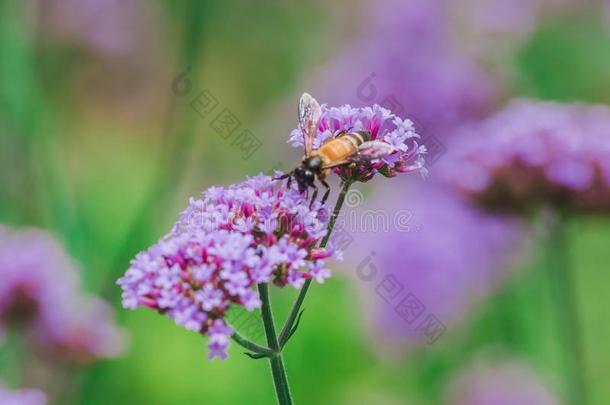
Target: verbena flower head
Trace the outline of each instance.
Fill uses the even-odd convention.
[[[522,404],[551,405],[558,405],[562,402],[549,388],[543,378],[531,369],[529,365],[519,360],[511,359],[502,361],[485,359],[485,361],[480,360],[454,377],[450,384],[447,396],[447,403],[458,405]]]
[[[46,395],[41,391],[37,389],[28,389],[10,390],[1,386],[0,387],[0,404],[5,405],[45,405],[47,401]]]
[[[606,107],[521,100],[511,102],[503,111],[478,124],[470,126],[459,132],[450,147],[447,159],[443,159],[440,172],[450,183],[488,208],[497,209],[518,209],[523,211],[543,205],[548,205],[587,212],[594,211],[610,212],[610,117],[610,109]]]
[[[410,172],[418,170],[425,172],[423,155],[427,152],[425,146],[418,144],[417,140],[419,136],[415,131],[413,124],[410,120],[398,117],[388,110],[375,104],[371,107],[355,108],[348,105],[337,107],[330,107],[322,105],[322,113],[313,147],[318,148],[326,141],[342,131],[354,131],[363,130],[371,132],[371,139],[384,142],[393,147],[394,152],[379,159],[338,166],[332,169],[337,174],[344,180],[365,182],[371,179],[377,172],[387,177],[393,177],[400,173]],[[295,147],[303,147],[303,135],[301,129],[297,128],[290,133],[289,143]]]
[[[85,296],[82,292],[76,266],[53,236],[43,231],[33,229],[16,231],[0,226],[0,318],[0,333],[9,328],[23,332],[35,346],[62,360],[82,362],[98,358],[118,355],[122,349],[123,335],[112,319],[112,314],[106,304],[99,299]]]
[[[216,357],[225,358],[232,330],[225,320],[225,315],[232,305],[242,306],[251,311],[261,306],[260,298],[254,289],[257,283],[273,283],[281,287],[289,284],[299,289],[308,278],[313,278],[322,283],[331,273],[324,265],[324,259],[340,254],[331,248],[321,249],[316,247],[325,234],[329,216],[327,210],[316,202],[311,207],[304,196],[294,189],[287,189],[285,183],[275,182],[271,177],[259,175],[239,184],[223,187],[213,187],[204,192],[199,199],[192,198],[187,208],[183,211],[171,232],[146,251],[138,254],[124,276],[118,282],[123,290],[123,305],[127,308],[149,307],[167,315],[179,325],[209,337],[210,358]]]

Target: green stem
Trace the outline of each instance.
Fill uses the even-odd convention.
[[[235,328],[233,328],[234,331],[232,336],[231,336],[234,341],[246,349],[256,353],[265,355],[270,357],[276,354],[271,350],[263,346],[257,344],[245,338],[239,334]]]
[[[292,405],[292,400],[283,361],[280,346],[277,337],[274,324],[267,285],[263,283],[257,285],[262,305],[261,309],[265,332],[269,348],[275,353],[269,360],[277,398],[279,405]]]
[[[282,347],[290,336],[295,321],[300,310],[302,304],[306,296],[311,283],[311,279],[305,280],[305,282],[299,293],[298,297],[294,303],[290,313],[284,326],[282,329],[279,339]],[[322,248],[326,247],[347,194],[352,183],[353,182],[345,181],[341,183],[341,189],[334,208],[333,213],[329,221],[326,235],[325,235],[320,244],[321,249]]]
[[[570,269],[570,261],[568,249],[569,245],[563,217],[557,215],[551,228],[548,243],[548,268],[554,289],[554,297],[558,315],[559,335],[563,337],[563,343],[566,356],[566,384],[568,388],[569,399],[568,404],[586,404],[586,392],[584,358],[581,337],[577,302],[576,287]]]
[[[298,316],[299,311],[312,280],[308,279],[303,286],[294,304],[284,327],[279,337],[276,334],[270,302],[268,288],[266,284],[258,284],[258,290],[262,304],[261,309],[265,332],[269,349],[264,348],[255,344],[242,337],[237,333],[233,335],[233,339],[243,346],[253,351],[258,351],[262,354],[266,351],[270,350],[272,354],[269,359],[275,389],[278,402],[281,405],[288,405],[292,404],[292,399],[282,356],[282,349],[287,340],[291,336],[294,323]],[[326,247],[332,232],[350,186],[352,182],[343,182],[341,186],[341,190],[327,228],[327,232],[320,244],[320,247]]]

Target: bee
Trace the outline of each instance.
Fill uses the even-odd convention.
[[[312,188],[314,190],[310,205],[314,202],[318,194],[318,189],[314,181],[318,180],[326,189],[320,203],[324,204],[330,194],[330,187],[325,179],[332,168],[347,165],[354,165],[360,162],[368,161],[379,158],[394,152],[393,147],[387,143],[371,139],[371,132],[362,130],[354,131],[350,129],[340,131],[326,141],[317,149],[313,150],[313,145],[317,132],[322,113],[319,103],[308,93],[304,93],[301,97],[298,106],[298,112],[299,128],[303,136],[304,156],[299,166],[290,172],[276,179],[279,180],[288,178],[289,189],[293,178],[296,182],[299,190],[302,194]]]

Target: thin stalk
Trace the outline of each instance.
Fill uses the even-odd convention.
[[[270,357],[269,361],[270,363],[278,404],[283,405],[292,405],[292,400],[283,361],[280,346],[277,337],[275,329],[267,285],[263,283],[257,285],[262,305],[261,309],[265,332],[269,348],[274,352],[274,356]]]
[[[303,302],[306,296],[311,283],[311,279],[305,280],[305,282],[299,293],[298,297],[294,303],[286,322],[281,332],[279,339],[282,347],[286,342],[286,340],[290,337],[292,328],[297,317]],[[334,227],[339,214],[341,210],[346,196],[352,183],[349,181],[344,181],[341,185],[341,189],[334,208],[333,213],[329,221],[326,235],[325,235],[320,244],[321,249],[322,248],[326,247]]]
[[[548,240],[547,259],[548,268],[554,289],[553,293],[558,316],[559,335],[562,336],[566,359],[566,383],[568,391],[568,404],[579,405],[587,403],[585,376],[585,365],[581,334],[581,326],[578,311],[576,288],[572,274],[569,253],[569,245],[563,217],[557,216],[554,220]]]
[[[262,354],[267,356],[271,356],[275,354],[272,350],[263,346],[257,344],[247,339],[242,336],[234,329],[233,335],[231,336],[234,341],[246,349],[258,354]]]

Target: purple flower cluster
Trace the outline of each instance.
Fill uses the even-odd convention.
[[[0,387],[0,404],[5,405],[44,405],[47,403],[47,399],[45,395],[42,391],[35,389],[31,389],[9,390],[1,386]]]
[[[522,44],[526,43],[542,21],[553,19],[561,15],[576,11],[583,4],[577,0],[440,0],[445,6],[446,19],[450,19],[451,32],[463,48],[477,57],[489,63],[500,64],[505,57],[514,55]]]
[[[7,328],[22,331],[35,348],[41,349],[66,361],[85,362],[100,357],[114,356],[120,353],[122,346],[122,334],[114,323],[111,313],[106,303],[96,298],[87,297],[82,294],[75,264],[71,260],[57,241],[46,232],[38,230],[28,230],[16,231],[0,226],[0,318],[0,336]]]
[[[426,152],[425,146],[417,144],[419,136],[415,131],[413,124],[410,120],[398,117],[388,110],[375,104],[371,107],[355,108],[348,105],[337,107],[330,107],[322,104],[322,114],[313,148],[318,148],[326,141],[341,131],[352,131],[364,130],[371,132],[371,139],[381,141],[390,145],[394,152],[382,158],[369,161],[364,161],[348,165],[337,166],[332,170],[344,180],[359,181],[364,182],[370,180],[377,172],[387,177],[393,177],[400,173],[410,172],[420,170],[425,173],[423,156]],[[301,131],[298,127],[290,133],[289,142],[293,147],[303,147],[303,136]]]
[[[261,306],[260,298],[254,288],[256,284],[272,282],[279,286],[291,285],[299,289],[308,278],[313,278],[322,283],[331,273],[324,265],[324,259],[330,256],[338,256],[338,250],[316,248],[317,244],[326,233],[329,212],[318,203],[311,205],[296,189],[287,189],[285,183],[274,182],[270,176],[258,175],[242,183],[225,187],[211,187],[198,199],[192,198],[187,208],[183,211],[171,232],[146,251],[138,254],[124,276],[118,282],[123,290],[123,305],[127,308],[149,307],[167,315],[179,325],[209,337],[210,358],[217,356],[224,360],[232,330],[223,317],[233,304],[240,305],[251,311]]]
[[[443,178],[488,208],[526,210],[533,207],[549,204],[554,206],[584,211],[610,211],[610,107],[521,100],[515,100],[503,110],[478,124],[467,127],[459,131],[449,149],[450,153],[440,169]]]

